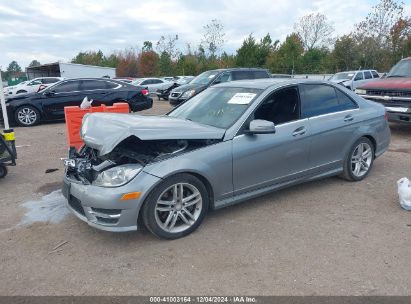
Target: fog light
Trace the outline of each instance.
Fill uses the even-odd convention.
[[[125,201],[123,200],[128,200],[137,199],[141,196],[141,192],[131,192],[129,193],[123,194],[120,200]]]

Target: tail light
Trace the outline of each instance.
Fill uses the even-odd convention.
[[[388,120],[388,114],[386,110],[385,113],[384,117],[387,122]]]
[[[147,95],[149,94],[149,90],[147,89],[143,89],[142,88],[141,93],[146,96]]]

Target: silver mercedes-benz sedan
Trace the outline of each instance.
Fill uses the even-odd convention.
[[[164,116],[143,116],[124,114],[95,113],[84,117],[81,134],[85,144],[80,151],[71,150],[65,162],[66,168],[63,191],[71,211],[91,226],[108,231],[135,231],[140,224],[160,238],[171,239],[182,237],[194,231],[201,223],[209,209],[217,209],[259,196],[268,192],[307,181],[337,175],[351,181],[360,181],[369,173],[376,158],[387,150],[390,140],[390,133],[383,106],[364,99],[341,86],[326,82],[295,80],[264,79],[266,80],[238,81],[216,85],[202,92]]]

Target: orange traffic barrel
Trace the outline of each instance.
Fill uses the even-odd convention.
[[[116,103],[111,106],[102,105],[88,108],[89,109],[82,109],[77,106],[73,106],[65,107],[64,109],[66,125],[67,142],[69,147],[74,147],[78,150],[84,144],[80,136],[80,131],[84,115],[88,113],[100,112],[121,113],[129,113],[129,107],[128,103]]]

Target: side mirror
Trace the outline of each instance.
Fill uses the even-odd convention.
[[[48,96],[52,96],[56,93],[55,92],[54,90],[49,90],[43,93],[45,94],[43,95]]]
[[[275,126],[273,122],[264,120],[256,119],[257,120],[252,120],[249,125],[249,129],[244,131],[247,134],[271,134],[276,132]]]

